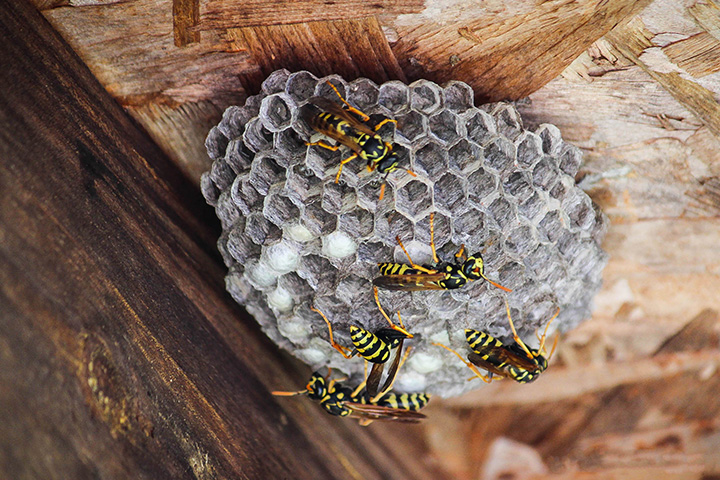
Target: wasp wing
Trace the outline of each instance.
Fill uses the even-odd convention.
[[[362,151],[362,147],[350,137],[343,134],[323,120],[319,118],[320,111],[312,105],[305,105],[301,110],[300,116],[313,130],[334,140],[359,155]]]
[[[352,113],[344,108],[339,104],[322,97],[312,97],[309,102],[326,112],[334,115],[346,121],[355,129],[368,135],[373,136],[377,134],[374,130],[360,120]]]
[[[404,338],[401,338],[397,346],[395,356],[392,364],[386,378],[381,391],[384,392],[389,389],[393,382],[398,372],[400,366],[404,341]],[[373,393],[372,396],[376,396]]]
[[[468,354],[468,360],[473,364],[493,374],[498,375],[502,377],[512,377],[507,371],[508,364],[505,364],[501,366],[483,358],[477,353],[472,352]]]
[[[348,402],[344,404],[352,410],[350,416],[354,418],[358,418],[370,420],[393,421],[409,422],[416,423],[427,416],[414,410],[400,409],[370,404],[365,404]]]
[[[371,370],[366,382],[366,391],[369,399],[373,397],[378,393],[383,370],[384,370],[384,363],[374,363]]]
[[[421,273],[419,274],[393,275],[382,275],[373,279],[373,285],[388,290],[416,291],[425,290],[444,290],[437,282],[447,279],[447,273],[439,273],[431,274]]]

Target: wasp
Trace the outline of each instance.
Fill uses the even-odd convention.
[[[344,165],[357,157],[367,161],[367,167],[369,171],[377,170],[384,175],[379,197],[380,201],[384,196],[385,182],[389,173],[397,169],[399,161],[396,153],[391,144],[383,140],[377,132],[384,125],[388,123],[398,124],[396,120],[386,118],[378,123],[372,129],[367,123],[371,118],[366,114],[352,106],[344,99],[336,87],[328,81],[327,84],[333,89],[340,99],[343,105],[338,104],[321,97],[312,97],[309,102],[320,110],[309,108],[303,109],[301,114],[304,120],[316,131],[338,142],[336,145],[330,145],[323,141],[305,143],[309,146],[315,145],[333,151],[337,151],[341,145],[350,149],[353,153],[341,161],[335,180],[337,184]],[[415,176],[414,172],[407,170],[411,175]]]
[[[505,303],[508,318],[513,335],[514,343],[506,345],[487,333],[472,329],[465,329],[466,339],[472,351],[467,357],[470,362],[466,362],[458,352],[444,345],[437,343],[432,344],[442,347],[458,356],[473,372],[477,376],[487,383],[491,382],[494,375],[510,378],[520,383],[528,383],[533,381],[548,367],[548,361],[552,356],[557,345],[558,337],[555,338],[550,354],[546,359],[545,341],[548,329],[559,313],[559,308],[546,326],[543,335],[537,337],[540,343],[538,349],[530,349],[520,338],[517,333],[510,314],[509,306],[506,298]],[[480,374],[477,366],[487,371],[487,375]]]
[[[375,286],[373,290],[376,303],[381,313],[388,322],[392,328],[381,328],[373,333],[361,327],[354,325],[350,326],[351,340],[355,348],[351,350],[338,344],[334,340],[331,323],[321,311],[313,307],[310,308],[320,315],[328,326],[330,344],[346,358],[351,358],[357,354],[373,365],[369,375],[367,375],[366,385],[367,395],[374,400],[379,399],[383,394],[391,389],[399,369],[410,351],[406,348],[405,357],[401,355],[405,340],[414,336],[405,330],[399,311],[398,316],[400,326],[394,324],[379,302],[378,291]],[[380,389],[380,383],[385,365],[388,361],[394,348],[395,355],[382,389]],[[378,396],[379,389],[382,393]]]
[[[327,377],[323,377],[319,372],[314,372],[304,389],[296,392],[273,391],[272,394],[278,396],[291,396],[305,394],[313,400],[317,401],[329,414],[344,417],[359,418],[361,425],[366,425],[376,420],[398,421],[415,423],[426,416],[419,412],[429,401],[430,396],[426,394],[398,394],[391,392],[386,392],[384,396],[376,400],[370,399],[362,393],[366,382],[362,382],[354,391],[337,380],[329,380],[330,372]]]
[[[398,236],[396,239],[411,264],[389,263],[378,263],[381,276],[374,279],[373,284],[384,289],[409,291],[424,290],[445,290],[461,288],[470,281],[477,280],[481,278],[496,287],[508,292],[513,291],[490,280],[484,275],[484,263],[480,253],[467,257],[464,244],[455,255],[457,263],[440,262],[436,252],[434,240],[434,211],[430,215],[430,230],[431,238],[430,245],[432,249],[434,265],[428,266],[422,266],[414,263]]]

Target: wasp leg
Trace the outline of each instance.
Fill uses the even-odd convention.
[[[455,255],[456,258],[460,260],[461,263],[464,263],[467,259],[467,254],[464,243],[463,245],[462,243],[461,246],[457,253]]]
[[[347,380],[348,377],[341,377],[341,378],[330,380],[327,385],[327,391],[331,393],[334,389],[334,385],[337,383]]]
[[[508,317],[509,321],[515,342],[521,346],[521,347],[526,353],[529,359],[534,359],[540,354],[538,349],[538,355],[532,354],[529,349],[526,345],[518,335],[511,317],[509,306],[509,304],[506,297],[505,300],[506,310]]]
[[[341,161],[339,170],[338,171],[336,176],[335,183],[338,183],[344,165],[357,157],[357,153],[353,153],[351,156]]]
[[[410,256],[399,237],[400,236],[396,236],[396,240],[403,251],[406,255],[412,268],[427,274],[433,274],[437,273],[437,270],[432,270],[416,264],[413,262]]]
[[[366,380],[363,380],[358,386],[351,394],[351,398],[356,398],[366,385]],[[367,378],[367,365],[368,363],[366,359],[365,364],[365,378]]]
[[[336,145],[332,146],[328,144],[321,140],[320,141],[314,142],[306,142],[305,145],[308,146],[317,146],[333,151],[337,151],[340,147],[340,145]]]
[[[397,120],[393,119],[389,119],[387,118],[377,124],[374,128],[375,131],[378,131],[384,124],[389,123],[393,123],[397,125]]]
[[[366,114],[358,109],[349,104],[343,97],[335,86],[331,82],[327,81],[325,82],[333,89],[340,99],[346,106],[348,110],[352,112],[361,117],[362,121],[368,121],[370,117]]]
[[[436,252],[436,248],[434,240],[434,220],[435,212],[431,212],[429,220],[430,230],[430,244],[432,251],[433,255],[433,259],[436,264],[440,263]]]
[[[311,307],[311,310],[314,311],[320,315],[328,326],[329,334],[329,339],[332,346],[338,351],[347,359],[351,358],[354,355],[345,352],[351,350],[343,347],[335,342],[334,339],[331,324],[324,314],[319,310],[314,307]]]
[[[397,377],[395,376],[387,387],[380,392],[374,397],[369,401],[374,404],[384,397],[387,393],[391,391]],[[405,351],[402,360],[401,360],[397,370],[399,370],[404,364],[408,357],[412,347],[408,347]]]
[[[475,375],[477,377],[481,379],[486,383],[492,383],[492,378],[490,374],[484,375],[478,370],[476,366],[471,363],[466,361],[459,353],[449,347],[439,343],[432,343],[433,345],[441,347],[451,352],[457,356]],[[473,379],[476,377],[472,377],[468,381]]]
[[[390,318],[386,313],[379,302],[378,289],[376,286],[373,286],[374,297],[377,305],[381,313],[388,322],[390,324],[391,328],[400,332],[407,336],[407,338],[413,338],[413,335],[406,330],[402,324],[402,321],[400,317],[400,326],[395,325]],[[399,311],[398,314],[399,317]]]

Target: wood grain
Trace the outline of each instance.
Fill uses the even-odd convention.
[[[503,5],[502,10],[491,12],[481,6],[468,6],[457,4],[456,9],[443,12],[447,17],[407,16],[395,25],[399,38],[393,49],[409,79],[426,78],[439,82],[458,79],[469,83],[475,90],[477,100],[481,102],[522,98],[538,89],[557,76],[581,53],[618,23],[642,10],[651,0],[587,0],[572,2],[554,0],[535,4],[532,8]]]
[[[663,47],[663,50],[670,60],[678,66],[686,71],[696,78],[700,78],[715,72],[720,71],[720,41],[708,32],[703,32]]]
[[[414,458],[423,446],[388,445],[395,437],[380,424],[367,429],[326,415],[306,398],[275,399],[269,389],[300,389],[309,373],[284,362],[255,324],[223,291],[223,268],[213,247],[218,228],[199,194],[135,123],[131,121],[37,12],[24,2],[0,6],[0,40],[5,46],[0,53],[0,154],[5,160],[0,166],[0,410],[0,478],[313,478],[436,478],[439,473]]]
[[[316,21],[356,19],[378,15],[396,15],[420,12],[424,7],[424,2],[420,0],[394,0],[379,2],[370,2],[362,0],[338,0],[330,2],[323,0],[295,0],[291,2],[274,0],[204,0],[202,11],[202,18],[199,28],[205,30],[301,23]]]
[[[639,53],[652,46],[651,39],[652,35],[644,26],[641,20],[635,20],[617,28],[608,34],[607,38],[620,53],[645,71],[683,105],[695,114],[707,127],[713,134],[720,138],[720,106],[713,92],[693,81],[685,79],[677,72],[660,72],[650,68],[639,58]]]
[[[236,40],[237,44],[247,48],[259,69],[241,76],[243,85],[247,91],[255,93],[259,91],[261,82],[271,73],[281,67],[292,71],[307,70],[319,77],[334,74],[340,74],[349,81],[361,76],[380,83],[390,80],[406,80],[391,50],[376,18],[369,17],[356,20],[343,20],[328,22],[311,22],[302,24],[239,28],[228,30],[228,37]]]

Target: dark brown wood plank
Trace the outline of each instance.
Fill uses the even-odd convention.
[[[300,24],[265,26],[230,29],[227,34],[233,38],[252,55],[253,62],[260,66],[258,70],[242,74],[240,78],[244,87],[248,92],[257,93],[263,80],[276,69],[283,68],[293,71],[306,70],[320,77],[332,74],[339,74],[349,81],[361,76],[379,83],[395,79],[404,81],[405,77],[375,17],[368,17],[363,19],[314,22]]]
[[[63,41],[28,3],[13,2],[0,4],[0,140],[0,324],[0,477],[18,479],[157,478],[403,478],[438,478],[397,444],[389,455],[382,449],[387,426],[373,425],[369,430],[325,414],[305,398],[275,399],[268,390],[301,388],[309,372],[281,359],[251,319],[224,293],[221,266],[213,247],[217,229],[198,192],[137,125],[129,119]]]
[[[280,0],[206,0],[201,6],[201,20],[199,28],[203,30],[300,23],[311,21],[354,19],[380,14],[396,15],[421,12],[425,7],[423,0],[394,0],[379,2],[370,2],[363,0],[338,0],[334,1],[318,0],[295,0],[291,2]]]

